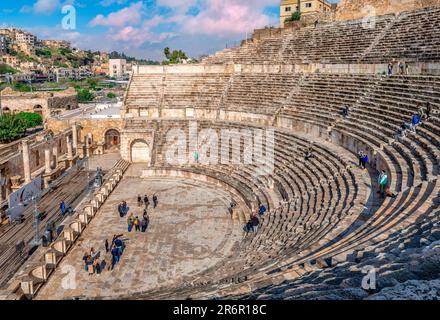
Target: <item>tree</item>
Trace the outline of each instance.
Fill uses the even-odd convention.
[[[112,99],[116,98],[116,94],[112,92],[110,92],[107,94],[107,98]]]
[[[188,58],[186,54],[186,53],[181,50],[174,50],[171,52],[170,48],[166,47],[164,50],[164,54],[167,60],[163,61],[163,64],[177,64],[182,63],[183,60],[187,60]]]
[[[78,95],[78,101],[81,102],[89,102],[93,100],[94,98],[93,94],[87,89],[79,89],[78,91],[77,89]]]
[[[33,128],[39,126],[41,126],[43,123],[43,119],[41,115],[36,113],[26,112],[21,112],[15,115],[18,119],[19,119],[23,120],[25,124],[26,128]]]
[[[27,128],[25,120],[15,116],[7,114],[0,117],[0,143],[9,143],[18,139],[24,136]]]

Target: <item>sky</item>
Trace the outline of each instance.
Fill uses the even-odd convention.
[[[109,52],[115,50],[138,58],[163,60],[163,48],[182,49],[192,57],[213,53],[228,46],[238,45],[242,39],[251,36],[253,29],[279,25],[279,0],[0,0],[0,26],[5,27],[14,27],[21,28],[33,33],[42,39],[56,39],[70,41],[74,47],[89,50],[97,50]]]

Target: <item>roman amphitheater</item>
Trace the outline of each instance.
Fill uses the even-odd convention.
[[[14,177],[15,186],[42,173],[47,184],[56,181],[58,187],[45,196],[48,214],[56,213],[61,199],[75,207],[76,213],[63,222],[63,227],[49,247],[38,247],[29,258],[16,244],[16,234],[24,234],[26,249],[32,238],[32,223],[0,227],[0,271],[3,284],[0,297],[6,299],[404,299],[440,299],[440,211],[439,207],[440,111],[440,6],[420,7],[414,6],[397,12],[382,12],[375,18],[326,22],[308,26],[265,31],[238,47],[223,50],[194,65],[134,66],[121,109],[97,111],[90,115],[79,114],[48,119],[47,126],[54,134],[54,142],[24,142],[8,154],[25,172]],[[83,255],[93,247],[109,265],[111,258],[104,248],[104,241],[122,233],[126,245],[120,261],[112,271],[105,266],[101,274],[90,276],[84,269]],[[125,200],[133,215],[143,216],[136,196],[158,195],[159,205],[148,209],[150,224],[145,233],[127,232],[126,218],[119,218],[116,206]],[[432,107],[430,114],[416,130],[405,135],[396,134],[427,102]],[[246,234],[242,228],[262,204],[267,208],[256,231]],[[105,173],[103,186],[82,195],[98,164]],[[383,170],[387,173],[389,190],[396,196],[383,198],[379,192],[378,177]],[[36,164],[33,148],[38,145],[45,150],[45,161]],[[369,159],[366,169],[358,167],[358,151],[364,151]],[[365,288],[365,277],[373,272],[375,281]],[[89,170],[74,163],[89,161]],[[64,180],[57,179],[60,171],[65,172]],[[340,114],[346,106],[349,115]]]

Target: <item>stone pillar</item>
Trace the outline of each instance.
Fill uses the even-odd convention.
[[[73,144],[73,149],[75,150],[75,154],[77,154],[78,140],[78,129],[76,124],[72,125]]]
[[[72,145],[70,140],[70,136],[66,136],[67,155],[68,159],[72,159],[73,158],[73,154]]]
[[[29,147],[29,139],[28,141],[27,139],[22,141],[23,164],[24,171],[24,175],[25,183],[27,183],[31,182],[31,171],[30,166]]]
[[[51,153],[49,147],[46,147],[45,150],[45,174],[50,174],[52,170],[51,169]]]
[[[58,143],[56,142],[54,142],[54,145],[52,149],[53,157],[55,163],[54,164],[56,169],[58,166],[58,155],[59,157],[58,150],[59,152],[58,147]]]

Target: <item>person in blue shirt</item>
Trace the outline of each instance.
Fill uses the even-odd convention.
[[[416,133],[416,127],[421,124],[421,118],[419,114],[416,114],[412,116],[411,124],[411,128],[414,133]]]
[[[64,216],[66,211],[66,206],[63,200],[60,204],[60,207],[61,215]]]
[[[263,205],[262,204],[259,208],[259,214],[260,216],[264,214],[267,210],[265,206]]]

